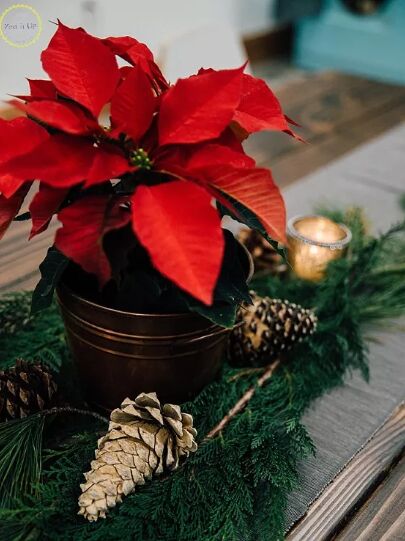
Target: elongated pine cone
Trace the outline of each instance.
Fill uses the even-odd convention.
[[[106,511],[122,501],[122,496],[132,493],[137,485],[142,485],[153,476],[177,469],[181,460],[197,450],[195,439],[197,432],[193,426],[192,416],[181,412],[180,406],[169,404],[161,405],[155,393],[142,393],[133,401],[127,398],[122,403],[120,408],[112,411],[108,433],[98,441],[98,448],[95,453],[96,459],[91,462],[91,471],[84,474],[86,482],[81,485],[82,493],[79,498],[80,514],[90,521],[95,521],[100,517],[105,518]]]
[[[47,367],[40,363],[33,364],[20,359],[16,363],[13,367],[0,371],[0,421],[4,421],[22,418],[42,410],[47,409],[53,406],[57,390],[57,385]]]
[[[251,290],[253,305],[243,305],[239,310],[237,317],[237,323],[231,334],[229,342],[228,353],[231,363],[237,366],[244,366],[248,365],[259,366],[267,364],[281,353],[292,348],[294,344],[301,341],[316,330],[317,318],[312,310],[303,308],[299,305],[285,300],[261,297]]]

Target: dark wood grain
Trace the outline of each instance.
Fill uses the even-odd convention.
[[[278,134],[266,132],[258,134],[247,145],[248,150],[253,153],[259,165],[270,167],[278,184],[284,187],[347,152],[405,120],[405,87],[393,86],[378,82],[372,82],[355,77],[333,73],[327,73],[316,76],[312,81],[307,79],[291,82],[286,89],[279,92],[280,99],[288,115],[303,126],[300,132],[308,144],[301,144],[294,139],[281,138]]]
[[[30,221],[13,223],[0,243],[0,294],[9,291],[33,289],[38,281],[39,274],[38,267],[41,262],[44,258],[48,247],[52,245],[53,239],[57,225],[56,220],[51,224],[48,230],[28,241],[31,225]],[[35,192],[31,190],[21,211],[24,212],[28,210],[29,202],[32,198]]]
[[[405,442],[405,406],[401,405],[390,418],[377,432],[374,436],[357,455],[353,458],[333,481],[328,485],[320,496],[310,507],[305,515],[290,532],[286,539],[290,541],[319,541],[329,539],[341,529],[341,525],[345,523],[363,498],[367,496],[380,479],[383,472],[387,472],[403,450]],[[402,520],[401,515],[395,515],[392,527],[397,528],[394,523]],[[367,541],[372,538],[366,537]]]
[[[394,466],[385,479],[356,514],[355,514],[350,522],[334,540],[337,541],[403,541],[405,534],[405,456],[399,463]]]

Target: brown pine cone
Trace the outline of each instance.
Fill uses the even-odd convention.
[[[0,421],[4,421],[21,418],[45,409],[52,407],[56,396],[57,386],[49,370],[41,363],[32,364],[22,360],[18,360],[15,366],[5,370],[0,371]]]
[[[256,366],[267,364],[281,353],[292,348],[294,344],[301,341],[316,330],[317,318],[313,312],[287,300],[273,299],[266,297],[261,297],[252,291],[251,293],[253,304],[240,307],[238,314],[237,323],[230,336],[228,352],[229,358],[232,364],[239,366],[251,365]]]

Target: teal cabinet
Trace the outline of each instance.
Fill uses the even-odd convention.
[[[332,69],[405,84],[405,0],[387,0],[376,13],[366,16],[353,14],[345,6],[341,0],[324,0],[323,8],[318,15],[304,18],[297,23],[294,50],[295,61],[299,66],[312,69]]]

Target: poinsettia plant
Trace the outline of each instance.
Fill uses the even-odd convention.
[[[277,99],[265,82],[244,72],[244,67],[226,70],[201,69],[197,74],[171,85],[165,79],[147,46],[131,37],[96,38],[80,28],[70,28],[59,22],[57,30],[41,57],[42,65],[51,80],[28,80],[31,94],[13,99],[12,104],[26,114],[10,121],[0,120],[0,237],[4,234],[13,219],[31,218],[31,238],[47,229],[55,213],[61,225],[41,267],[42,278],[34,296],[34,309],[49,302],[55,284],[68,263],[96,278],[98,298],[112,305],[135,310],[195,310],[224,325],[231,325],[237,304],[248,298],[245,276],[238,262],[238,251],[232,236],[221,228],[221,217],[227,213],[280,243],[285,242],[285,210],[283,200],[269,170],[257,167],[254,160],[244,152],[242,141],[252,133],[263,130],[278,130],[294,135]],[[39,188],[29,205],[29,213],[17,216],[33,181],[39,182]]]

